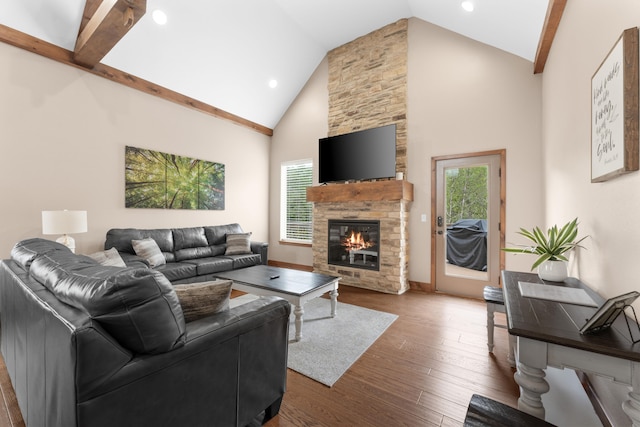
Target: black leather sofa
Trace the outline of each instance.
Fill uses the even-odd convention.
[[[180,304],[172,285],[163,275],[153,269],[103,266],[89,257],[73,254],[63,245],[43,239],[29,239],[16,244],[9,259],[0,262],[0,319],[2,330],[0,347],[26,424],[30,427],[197,426],[243,426],[254,422],[259,413],[267,420],[277,413],[285,390],[286,375],[289,304],[280,298],[264,298],[185,324]]]
[[[166,276],[173,284],[188,283],[211,280],[215,279],[215,273],[261,264],[267,265],[268,243],[250,241],[250,252],[242,254],[229,255],[225,254],[227,246],[226,241],[227,235],[244,233],[241,227],[238,223],[233,224],[198,227],[163,229],[137,229],[133,228],[119,229],[112,229],[107,232],[104,248],[107,250],[113,247],[117,249],[125,263],[129,266],[138,266],[149,265],[145,260],[135,254],[131,241],[146,238],[152,238],[158,245],[167,263],[154,268]]]

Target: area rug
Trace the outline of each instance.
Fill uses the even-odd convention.
[[[302,340],[298,342],[294,341],[295,333],[294,314],[291,314],[289,329],[289,344],[288,367],[327,386],[331,387],[349,368],[382,334],[397,318],[397,315],[339,302],[336,310],[337,314],[335,318],[330,317],[330,300],[323,298],[317,298],[304,305]],[[232,305],[237,305],[257,298],[247,294],[232,300]]]

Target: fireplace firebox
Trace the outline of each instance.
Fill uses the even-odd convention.
[[[338,265],[379,271],[380,232],[380,222],[369,220],[328,220],[328,234],[329,238],[328,245],[328,264]]]

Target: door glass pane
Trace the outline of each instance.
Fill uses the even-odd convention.
[[[488,169],[487,165],[480,166],[445,168],[445,188],[444,207],[446,230],[446,242],[445,246],[446,258],[445,275],[460,276],[471,279],[488,280],[487,266],[488,204]]]

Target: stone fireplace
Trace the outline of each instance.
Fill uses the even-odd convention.
[[[380,235],[380,221],[362,220],[328,219],[328,264],[356,268],[374,270],[379,271]]]
[[[409,289],[408,276],[408,228],[409,206],[413,199],[413,185],[405,180],[385,180],[319,186],[307,188],[307,200],[313,202],[313,271],[342,277],[341,283],[388,293],[399,294]],[[328,137],[391,124],[396,124],[396,172],[401,172],[408,178],[407,159],[407,85],[408,19],[402,19],[328,52],[329,74],[328,90],[329,98],[328,125]],[[379,221],[379,238],[378,269],[365,269],[345,264],[338,265],[329,262],[329,220],[360,221]]]
[[[307,191],[307,200],[313,202],[313,267],[316,272],[342,277],[341,284],[364,288],[388,293],[399,294],[409,289],[408,276],[409,247],[408,242],[408,223],[410,203],[413,199],[413,185],[406,181],[390,181],[366,182],[309,187]],[[365,262],[363,252],[354,254],[354,264],[362,264],[371,260],[372,253],[377,252],[378,269],[367,268],[349,263],[349,255],[347,251],[344,262],[336,263],[330,261],[330,242],[336,242],[336,236],[330,236],[330,221],[341,222],[345,225],[378,223],[377,250],[371,250]]]

